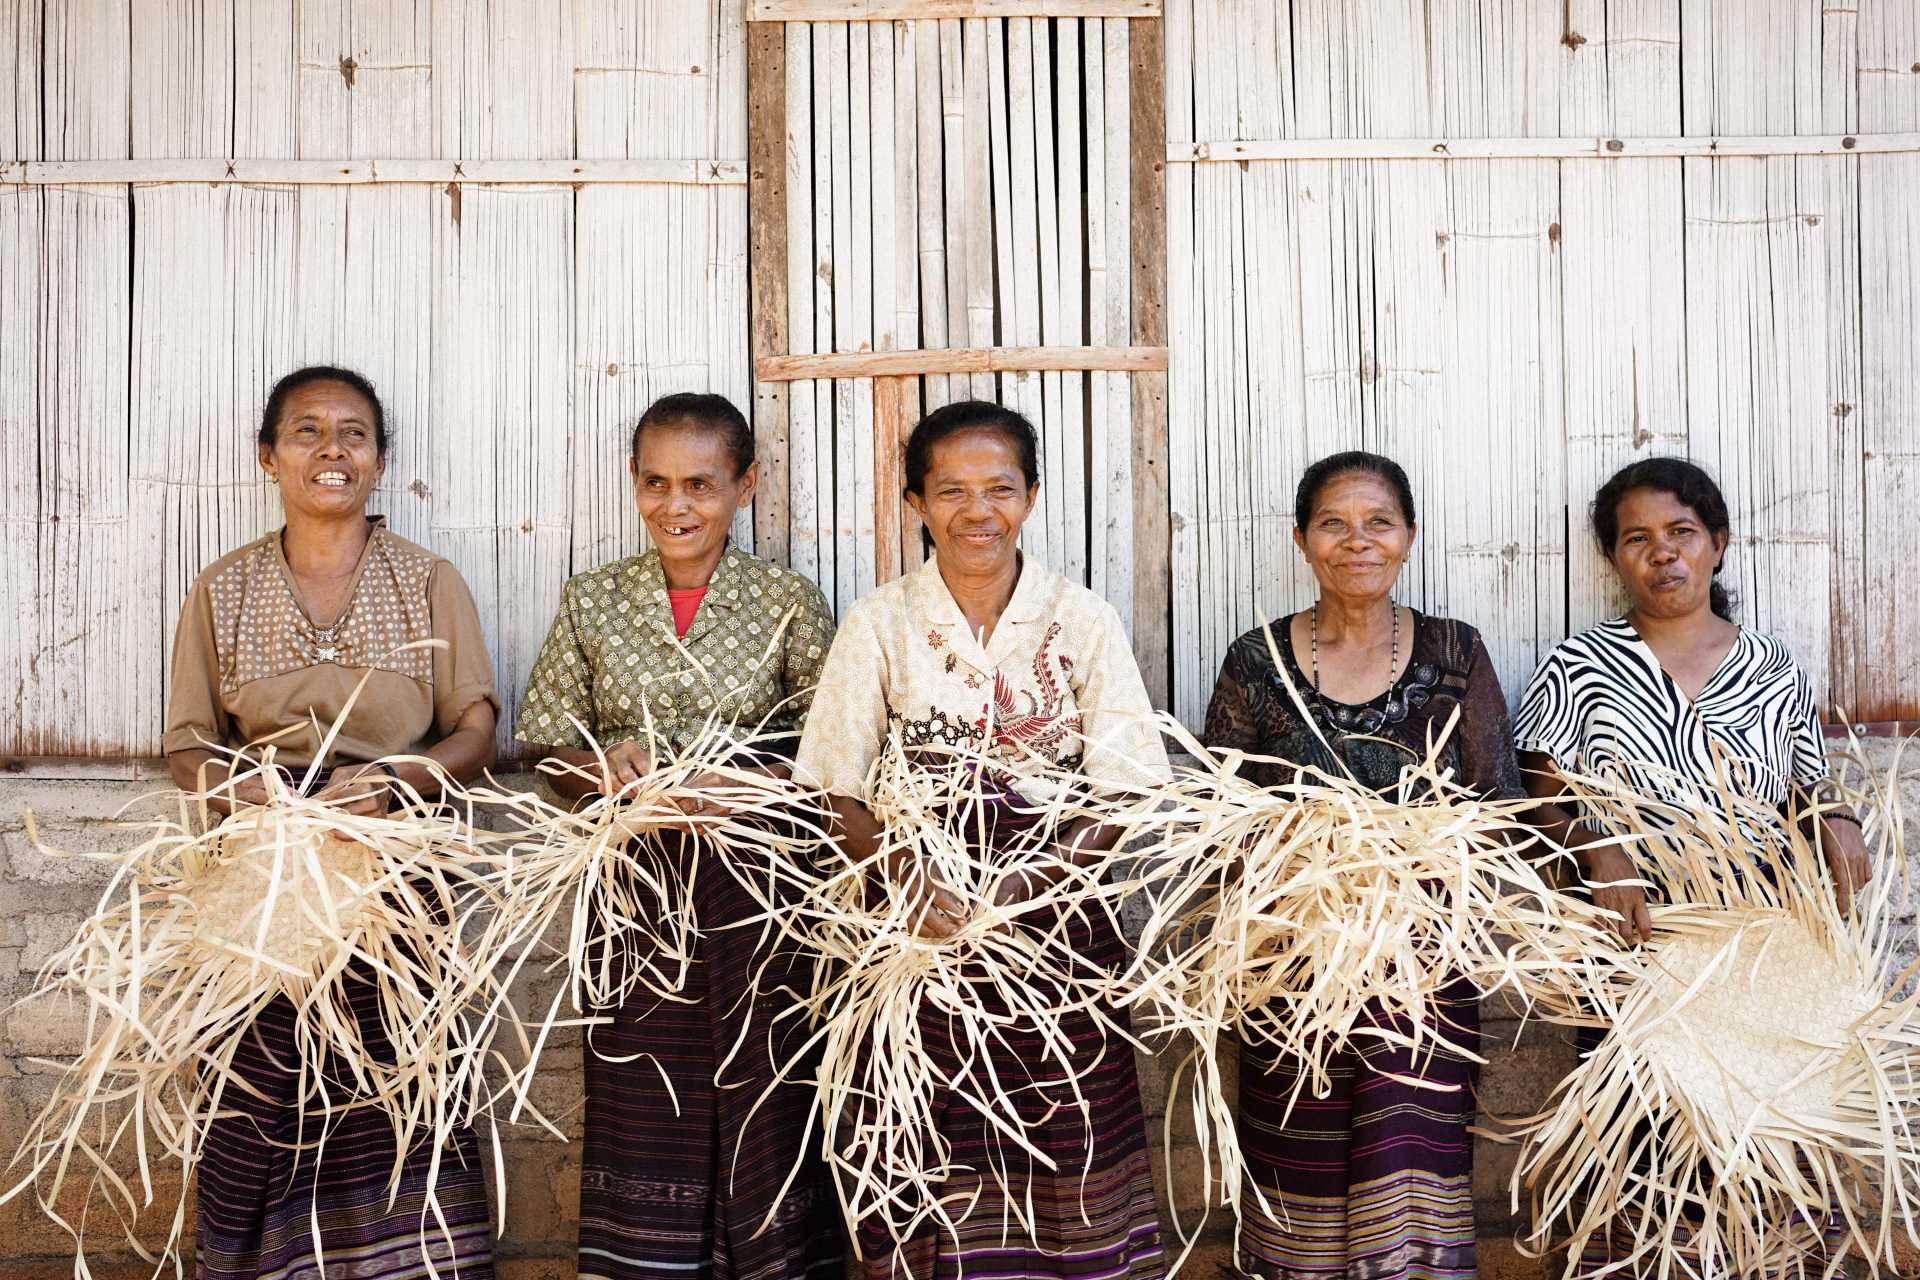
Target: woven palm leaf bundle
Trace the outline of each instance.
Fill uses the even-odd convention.
[[[300,1112],[314,1119],[303,1139],[318,1160],[325,1147],[326,1116],[350,1108],[379,1108],[392,1122],[399,1153],[427,1143],[437,1152],[453,1130],[483,1117],[491,1103],[490,1066],[505,1061],[492,1047],[502,1007],[494,977],[462,948],[456,923],[485,888],[472,868],[467,826],[402,786],[402,806],[384,817],[357,816],[299,794],[285,779],[268,749],[230,753],[232,777],[208,793],[174,793],[175,816],[130,825],[145,837],[126,853],[84,855],[113,865],[111,881],[69,945],[49,960],[29,1000],[71,1000],[84,1008],[84,1046],[25,1135],[12,1164],[20,1176],[0,1200],[30,1193],[74,1238],[85,1275],[85,1216],[70,1222],[56,1206],[69,1177],[85,1180],[84,1204],[103,1199],[134,1245],[137,1220],[155,1199],[155,1168],[171,1163],[184,1186],[200,1159],[209,1128],[250,1087],[234,1064],[244,1035],[267,1004],[283,997],[292,1003]],[[252,779],[265,783],[271,802],[215,821],[206,804]],[[383,1044],[368,1044],[352,1001],[372,987]],[[172,1254],[182,1229],[184,1205],[174,1204],[161,1257]]]
[[[1241,775],[1246,764],[1268,758],[1210,750],[1171,720],[1162,727],[1195,761],[1120,823],[1133,835],[1129,846],[1160,865],[1126,999],[1142,1011],[1155,1041],[1192,1037],[1174,1077],[1174,1095],[1188,1079],[1187,1109],[1209,1176],[1208,1195],[1239,1211],[1246,1178],[1217,1052],[1225,1034],[1300,1063],[1297,1089],[1324,1096],[1335,1054],[1381,1046],[1485,1060],[1449,1013],[1463,977],[1481,994],[1506,989],[1519,995],[1568,985],[1565,936],[1598,936],[1604,929],[1595,914],[1556,895],[1542,870],[1560,855],[1542,847],[1522,820],[1531,800],[1488,798],[1468,790],[1441,765],[1444,731],[1422,758],[1409,754],[1398,789],[1382,795],[1346,777],[1281,761],[1290,780],[1265,788]],[[1169,1107],[1167,1142],[1178,1112]]]
[[[1532,1249],[1568,1243],[1571,1263],[1596,1236],[1627,1274],[1690,1276],[1833,1274],[1842,1257],[1827,1257],[1820,1238],[1844,1234],[1861,1255],[1891,1268],[1896,1234],[1911,1238],[1920,1182],[1920,994],[1899,954],[1896,921],[1906,890],[1897,788],[1889,781],[1838,789],[1795,810],[1789,820],[1736,785],[1738,766],[1724,759],[1716,795],[1703,800],[1680,780],[1640,767],[1633,782],[1589,776],[1570,779],[1570,798],[1599,831],[1634,834],[1626,843],[1650,892],[1653,941],[1635,949],[1607,940],[1571,956],[1580,984],[1539,993],[1535,1009],[1556,1023],[1605,1029],[1605,1036],[1557,1088],[1546,1111],[1514,1122],[1505,1136],[1522,1144],[1511,1186],[1517,1208],[1524,1187],[1532,1200]],[[1862,813],[1878,876],[1842,916],[1814,818],[1842,803]]]
[[[683,743],[670,742],[647,725],[641,741],[654,763],[650,771],[613,794],[597,794],[576,810],[564,808],[535,793],[473,789],[463,793],[470,802],[504,816],[505,833],[492,845],[499,858],[486,880],[495,907],[470,949],[510,982],[530,964],[564,971],[565,979],[532,1036],[534,1047],[519,1075],[530,1084],[541,1052],[556,1026],[605,1022],[598,1012],[633,1000],[680,1001],[703,927],[696,908],[697,877],[729,874],[755,883],[764,894],[773,860],[803,865],[825,837],[808,817],[815,792],[761,766],[757,749],[780,739],[763,725],[744,730],[713,716]],[[575,772],[597,781],[604,776],[604,753],[594,744],[601,767],[588,771],[550,761],[541,767],[550,773]],[[705,813],[690,812],[701,799],[716,803]],[[563,1003],[580,1016],[563,1019]]]
[[[1032,1232],[1031,1205],[1019,1189],[1023,1170],[1059,1166],[1031,1137],[1015,1095],[1042,1088],[1051,1106],[1083,1116],[1091,1143],[1095,1125],[1079,1086],[1103,1053],[1074,1043],[1060,1024],[1063,1013],[1086,1014],[1104,1042],[1137,1043],[1110,1005],[1117,979],[1075,946],[1076,927],[1100,918],[1117,931],[1120,902],[1139,885],[1105,877],[1102,857],[1080,867],[1057,856],[1057,843],[1076,818],[1107,816],[1103,801],[1085,794],[1084,780],[1037,761],[1020,764],[1019,795],[1005,790],[1004,765],[963,747],[903,748],[896,733],[884,746],[866,782],[866,803],[881,827],[872,853],[857,859],[831,844],[810,864],[783,863],[786,892],[766,899],[767,915],[816,957],[814,983],[791,1012],[816,1028],[786,1074],[813,1084],[828,1163],[848,1225],[879,1219],[900,1244],[932,1222],[955,1237],[988,1183],[1007,1189],[1008,1232]],[[949,1095],[976,1107],[1005,1155],[992,1169],[964,1167],[936,1124],[936,1106]],[[925,901],[915,875],[889,870],[897,859],[945,887],[964,904],[963,923],[949,938],[922,938],[915,927]],[[996,893],[1008,877],[1040,869],[1051,879],[1020,903],[996,906]],[[1038,1058],[1028,1044],[1019,1080],[997,1077],[993,1053],[1038,1036]]]

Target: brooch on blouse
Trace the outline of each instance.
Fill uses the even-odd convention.
[[[1387,692],[1379,706],[1372,703],[1355,706],[1330,702],[1309,690],[1306,696],[1308,707],[1322,726],[1345,734],[1373,735],[1385,727],[1402,723],[1409,714],[1427,705],[1440,678],[1440,671],[1430,663],[1415,663]],[[1277,672],[1273,678],[1277,684],[1282,681]]]

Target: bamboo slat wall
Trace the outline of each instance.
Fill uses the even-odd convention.
[[[701,181],[564,181],[525,185],[134,182],[110,186],[0,186],[0,437],[8,461],[1,558],[12,623],[0,632],[0,676],[13,701],[0,725],[0,753],[120,757],[156,752],[170,632],[184,590],[205,563],[273,526],[277,509],[253,459],[252,426],[273,378],[298,364],[321,360],[360,367],[382,390],[396,439],[377,505],[397,531],[452,558],[473,586],[493,647],[509,715],[566,576],[642,544],[622,471],[623,433],[651,397],[673,389],[713,389],[747,402],[744,3],[458,1],[0,0],[0,161],[194,159],[692,160]]]
[[[293,0],[0,0],[0,426],[4,479],[0,756],[123,758],[155,751],[173,614],[196,571],[278,519],[252,458],[252,421],[275,375],[312,359],[358,365],[383,388],[397,439],[379,504],[398,531],[450,555],[474,585],[511,705],[566,575],[641,546],[620,466],[625,428],[662,391],[706,387],[754,404],[769,468],[760,508],[738,533],[817,577],[840,606],[917,558],[892,444],[919,411],[963,394],[1007,397],[1043,425],[1047,470],[1032,548],[1119,605],[1154,686],[1193,722],[1231,637],[1310,598],[1290,542],[1292,485],[1312,456],[1359,444],[1396,454],[1415,474],[1424,526],[1406,597],[1481,625],[1512,696],[1545,648],[1614,604],[1582,527],[1586,496],[1621,461],[1657,450],[1692,453],[1719,473],[1737,509],[1730,576],[1749,622],[1784,635],[1839,710],[1861,719],[1920,719],[1919,540],[1911,533],[1920,469],[1920,8],[1904,0],[1566,0],[1178,0],[968,4],[853,0],[830,12],[877,20],[793,21],[796,0],[761,0],[752,49],[779,62],[779,93],[759,85],[751,164],[779,211],[749,228],[748,0]],[[1171,372],[1001,371],[983,354],[962,373],[756,384],[749,356],[1005,347],[1158,349]]]
[[[1616,466],[1657,451],[1689,454],[1718,475],[1732,503],[1735,538],[1726,573],[1748,622],[1785,637],[1836,710],[1861,719],[1913,719],[1920,694],[1912,509],[1919,490],[1920,163],[1910,135],[1920,121],[1920,7],[1906,1],[1575,0],[1553,5],[1456,0],[1169,0],[1166,9],[1172,379],[1173,662],[1177,712],[1198,718],[1225,646],[1245,627],[1308,603],[1311,585],[1290,544],[1293,484],[1308,460],[1339,448],[1368,447],[1399,457],[1414,478],[1422,527],[1404,598],[1481,626],[1511,698],[1551,644],[1614,608],[1608,571],[1585,535],[1585,502]],[[1369,139],[1493,139],[1491,154],[1525,154],[1525,139],[1722,137],[1775,140],[1743,158],[1639,156],[1682,148],[1621,144],[1618,159],[1364,159]],[[1851,154],[1855,135],[1907,134],[1901,154]],[[1315,158],[1231,160],[1262,152]],[[1444,155],[1436,141],[1400,153]]]

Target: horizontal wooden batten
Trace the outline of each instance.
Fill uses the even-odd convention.
[[[1604,159],[1771,157],[1801,155],[1846,155],[1920,152],[1920,132],[1866,134],[1715,137],[1428,138],[1219,140],[1169,143],[1168,160],[1172,163],[1396,159]]]
[[[0,163],[0,185],[201,184],[367,185],[384,184],[578,185],[583,184],[744,185],[747,179],[744,160],[664,159],[523,159],[487,160],[405,159],[289,159],[235,158],[164,158],[45,162],[19,161]]]
[[[1156,372],[1168,369],[1168,349],[1163,346],[1111,347],[1068,346],[916,349],[888,351],[804,354],[765,357],[757,362],[756,375],[763,381],[825,380],[1007,372],[1054,372],[1077,371]]]
[[[753,22],[873,21],[1012,18],[1155,18],[1162,15],[1162,0],[751,0],[748,17]]]

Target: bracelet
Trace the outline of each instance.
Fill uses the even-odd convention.
[[[1862,828],[1862,823],[1858,816],[1845,810],[1839,810],[1823,815],[1828,821],[1839,821],[1848,823],[1858,828]]]

